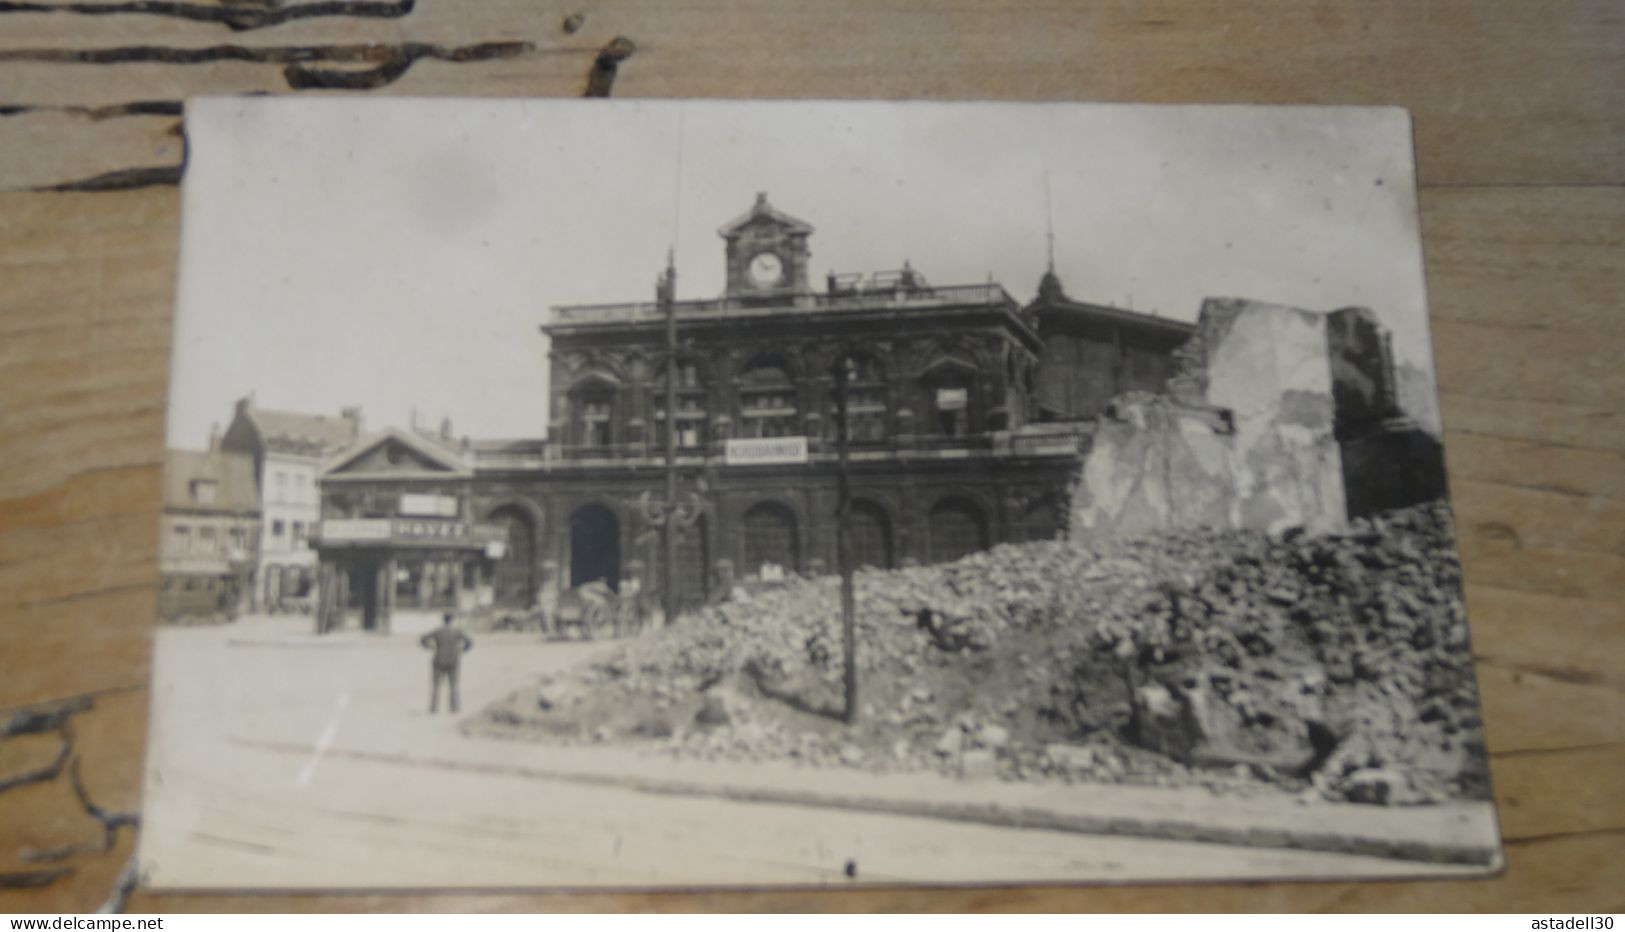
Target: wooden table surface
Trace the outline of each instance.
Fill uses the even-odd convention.
[[[89,696],[64,727],[0,744],[0,779],[39,766],[50,776],[0,794],[0,910],[92,910],[109,895],[133,848],[133,829],[117,828],[109,851],[98,815],[138,809],[156,582],[164,403],[176,254],[182,99],[196,93],[969,99],[1406,105],[1415,118],[1421,209],[1446,445],[1508,868],[1498,879],[1454,882],[683,893],[272,896],[132,895],[129,910],[1145,910],[1620,911],[1625,903],[1625,311],[1625,3],[1570,0],[1239,0],[932,2],[921,0],[584,0],[577,6],[542,0],[424,0],[305,8],[269,0],[179,2],[164,14],[72,11],[60,0],[41,0],[46,10],[0,10],[0,724],[25,706]],[[79,846],[57,861],[24,861],[24,849]]]

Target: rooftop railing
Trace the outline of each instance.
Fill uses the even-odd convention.
[[[997,283],[937,287],[900,285],[888,288],[856,288],[834,292],[790,294],[777,299],[737,297],[674,302],[678,318],[699,319],[754,315],[769,311],[790,309],[808,312],[849,312],[889,308],[920,308],[976,305],[1017,307],[1017,302]],[[664,311],[660,302],[648,302],[555,306],[550,326],[655,321],[663,319]]]

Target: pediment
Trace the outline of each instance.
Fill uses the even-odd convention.
[[[323,471],[328,476],[363,475],[421,476],[428,475],[443,476],[467,473],[467,465],[454,453],[402,432],[392,430],[386,434],[366,440],[343,453]]]
[[[734,239],[747,232],[758,235],[769,232],[797,235],[810,235],[814,230],[811,225],[779,210],[768,203],[765,193],[759,193],[756,201],[750,210],[726,224],[717,231],[726,239]]]

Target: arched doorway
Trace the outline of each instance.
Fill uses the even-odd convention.
[[[493,578],[493,596],[496,604],[506,607],[529,607],[534,601],[536,590],[535,574],[536,570],[536,526],[530,515],[520,507],[509,505],[494,510],[487,520],[507,528],[507,547],[503,558],[495,564]]]
[[[588,504],[578,508],[570,515],[570,586],[574,587],[599,579],[618,591],[620,580],[620,537],[618,520],[608,508],[599,504]]]
[[[891,526],[885,511],[873,501],[859,500],[851,503],[848,518],[848,541],[851,557],[851,564],[854,568],[869,567],[891,569],[894,565]]]
[[[771,563],[799,573],[800,565],[795,516],[788,507],[778,502],[765,501],[752,506],[744,515],[744,558],[742,570],[746,575],[758,574],[763,564]]]
[[[963,498],[954,497],[941,500],[932,509],[929,516],[931,562],[948,562],[987,548],[989,544],[987,521],[983,510],[973,502]]]

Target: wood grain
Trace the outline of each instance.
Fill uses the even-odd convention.
[[[173,185],[100,193],[33,193],[27,190],[131,168],[179,166],[183,150],[173,114],[98,109],[206,93],[291,92],[285,63],[255,61],[83,63],[40,53],[137,47],[329,48],[350,45],[529,43],[523,55],[462,62],[422,58],[369,94],[581,95],[600,51],[619,35],[636,43],[612,82],[615,96],[846,97],[1399,104],[1413,109],[1423,191],[1420,201],[1447,450],[1497,796],[1508,841],[1508,871],[1494,880],[1453,882],[680,893],[132,897],[131,910],[1377,910],[1618,911],[1625,906],[1617,868],[1625,852],[1625,541],[1625,319],[1625,8],[1614,2],[1098,2],[813,2],[629,0],[566,4],[424,0],[397,18],[319,16],[253,30],[167,16],[0,12],[0,190],[0,284],[0,711],[86,693],[94,702],[71,726],[87,794],[102,808],[136,809],[144,734],[178,199]],[[0,794],[0,873],[52,866],[19,861],[21,848],[96,842],[101,834],[64,777]],[[0,910],[83,911],[103,902],[129,855],[130,831],[109,851],[85,850],[60,862],[73,872],[44,887],[0,892]],[[364,71],[377,62],[323,60],[317,66]],[[47,750],[13,745],[4,761],[18,760]],[[585,25],[567,34],[563,18],[579,9]]]

